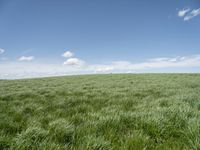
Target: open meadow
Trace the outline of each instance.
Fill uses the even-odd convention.
[[[108,74],[106,75],[87,75],[31,79],[11,80],[0,80],[0,149],[27,150],[40,150],[44,149],[49,150],[63,149],[76,150],[119,150],[162,149],[200,149],[200,74]]]

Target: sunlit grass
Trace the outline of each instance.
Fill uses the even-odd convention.
[[[34,149],[68,149],[109,150],[158,149],[200,149],[200,74],[141,74],[135,75],[129,74],[111,75],[91,75],[47,78],[4,81],[0,80],[0,149],[17,149],[21,150]]]

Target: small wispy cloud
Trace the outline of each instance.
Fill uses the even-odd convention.
[[[0,54],[2,54],[6,51],[4,49],[0,48]]]
[[[188,15],[184,17],[184,21],[187,21],[199,15],[200,15],[200,8],[196,9],[193,9]]]
[[[74,55],[71,51],[67,51],[63,53],[62,56],[66,58],[69,58],[74,56]]]
[[[186,13],[190,11],[190,8],[186,8],[178,11],[178,15],[179,17],[183,17],[187,14]]]
[[[17,60],[22,61],[30,61],[34,60],[34,56],[22,56]]]
[[[80,67],[85,65],[85,61],[82,60],[77,58],[70,58],[66,60],[63,64],[63,65],[74,66]]]
[[[192,9],[192,11],[190,8],[186,8],[186,9],[179,10],[178,12],[178,16],[183,18],[184,21],[188,21],[197,16],[200,15],[200,8],[196,9]]]

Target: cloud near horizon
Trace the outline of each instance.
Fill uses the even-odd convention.
[[[70,58],[66,60],[63,64],[63,65],[74,66],[80,67],[84,65],[85,65],[85,61],[82,60],[77,58]]]
[[[96,68],[96,72],[128,72],[126,71],[133,72],[138,72],[136,71],[142,72],[146,70],[158,69],[167,68],[175,68],[194,67],[200,67],[200,55],[194,55],[192,56],[188,56],[180,57],[182,56],[175,57],[171,57],[169,58],[165,57],[150,59],[144,62],[138,63],[133,63],[126,61],[115,61],[110,63],[112,64],[104,65],[96,65],[92,66],[92,68]]]
[[[22,56],[17,60],[20,61],[31,61],[35,59],[34,56]]]
[[[26,64],[10,62],[2,63],[0,65],[0,79],[19,78],[35,77],[48,76],[67,75],[84,74],[107,73],[133,73],[156,72],[162,72],[158,70],[160,69],[164,69],[168,68],[172,70],[173,70],[173,68],[179,69],[183,68],[185,70],[181,72],[187,72],[187,68],[196,67],[200,67],[200,54],[198,55],[187,56],[167,57],[161,57],[157,58],[149,59],[143,62],[135,63],[134,63],[127,61],[115,61],[105,64],[89,64],[87,63],[83,60],[76,58],[70,58],[63,63],[63,65],[51,64],[38,64],[32,63]],[[165,71],[168,72],[170,71]]]

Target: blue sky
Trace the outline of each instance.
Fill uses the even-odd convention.
[[[0,78],[13,78],[35,76],[41,76],[71,74],[94,73],[106,73],[147,72],[200,72],[200,46],[199,42],[200,38],[200,0],[184,0],[180,1],[168,0],[167,1],[155,0],[152,1],[146,0],[66,0],[0,0]],[[62,56],[66,52],[71,53],[71,56]]]

